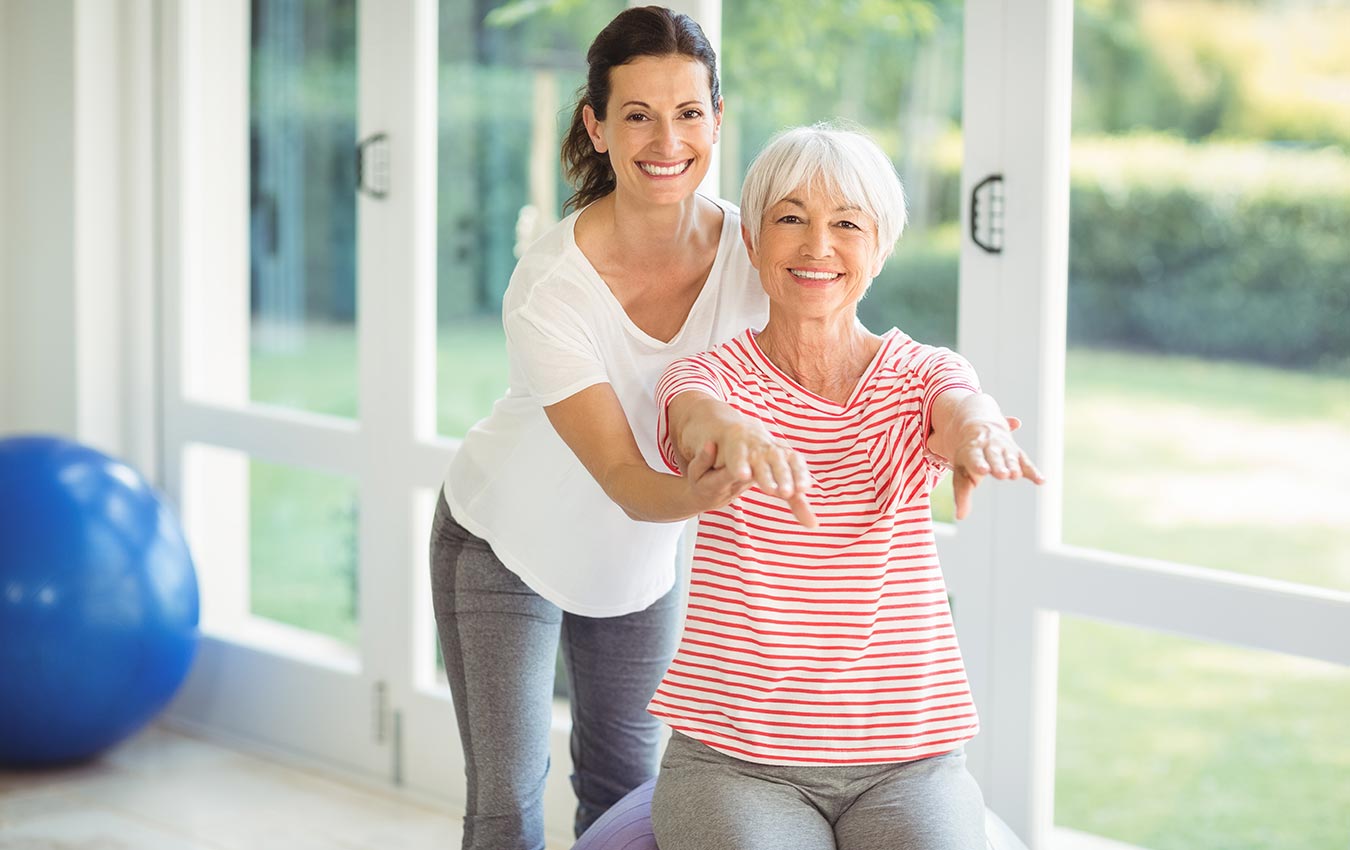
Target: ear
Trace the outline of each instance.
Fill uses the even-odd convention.
[[[741,225],[741,234],[742,240],[746,248],[752,267],[758,270],[759,267],[758,262],[757,253],[752,244],[750,235],[748,230],[743,222]]]
[[[583,106],[582,117],[588,134],[596,151],[603,154],[607,152],[607,146],[602,133],[601,122],[597,118],[591,106],[588,104]]]
[[[874,281],[880,274],[886,261],[889,257],[889,253],[879,251],[871,273],[871,277]]]
[[[720,128],[722,123],[724,112],[724,99],[719,96],[716,106],[714,116],[714,127],[713,142],[716,143],[720,137]]]

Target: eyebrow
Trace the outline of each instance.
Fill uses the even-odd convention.
[[[833,212],[865,212],[860,206],[850,204],[837,207]],[[800,208],[805,209],[805,203],[794,197],[785,197],[777,203],[790,203]]]
[[[635,100],[629,100],[620,105],[620,109],[630,106],[637,106],[649,109],[653,109],[648,103]],[[689,100],[676,105],[675,109],[681,109],[690,106],[704,106],[702,100]]]

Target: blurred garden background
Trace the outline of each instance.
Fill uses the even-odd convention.
[[[1076,0],[1075,9],[1063,535],[1066,544],[1350,591],[1350,1],[1314,0]],[[1334,666],[1065,617],[1061,624],[1056,824],[1159,850],[1344,848],[1350,836],[1350,674]],[[962,3],[942,0],[727,0],[720,55],[727,111],[721,148],[722,192],[734,200],[746,165],[772,133],[794,124],[841,117],[866,127],[891,154],[910,192],[913,224],[863,304],[864,320],[876,332],[896,325],[922,341],[955,346],[960,222]],[[441,32],[437,306],[437,430],[455,438],[485,414],[507,384],[499,305],[520,245],[557,218],[569,191],[557,171],[557,141],[584,73],[584,48],[622,2],[442,0]],[[255,402],[341,417],[358,416],[353,142],[356,133],[355,0],[253,1],[251,396]],[[354,487],[311,472],[254,462],[250,476],[253,613],[351,642],[357,633]]]

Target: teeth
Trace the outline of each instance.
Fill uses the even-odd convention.
[[[837,273],[800,270],[793,269],[789,271],[796,277],[813,280],[823,280],[832,279],[839,276]]]
[[[684,172],[689,167],[689,161],[677,165],[665,167],[661,167],[645,163],[640,163],[639,166],[644,172],[654,176],[673,176]]]

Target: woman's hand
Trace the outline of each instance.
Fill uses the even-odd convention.
[[[987,475],[1000,480],[1013,480],[1025,477],[1037,484],[1044,483],[1044,477],[1012,437],[1012,431],[1021,426],[1019,420],[1011,418],[1004,421],[971,419],[963,422],[957,430],[955,451],[949,461],[953,471],[953,487],[956,520],[963,519],[969,514],[972,492]]]
[[[946,460],[953,471],[953,489],[956,519],[964,519],[970,512],[973,491],[987,475],[1002,480],[1025,478],[1037,484],[1044,483],[1044,477],[1012,437],[1012,433],[1022,425],[1017,417],[1005,417],[994,399],[986,394],[960,390],[951,390],[937,397],[932,416],[932,430],[928,442],[929,450]]]
[[[689,487],[691,500],[701,512],[723,507],[731,502],[754,483],[752,478],[725,466],[717,467],[717,445],[709,440],[685,466],[683,478]]]
[[[685,476],[697,479],[695,462],[704,475],[722,473],[728,477],[708,486],[730,486],[733,482],[744,489],[753,484],[765,494],[786,500],[797,521],[809,528],[817,528],[819,523],[805,495],[813,483],[804,459],[791,448],[778,440],[759,422],[738,412],[720,400],[698,392],[685,392],[672,399],[667,409],[672,437],[681,455],[687,459]]]

